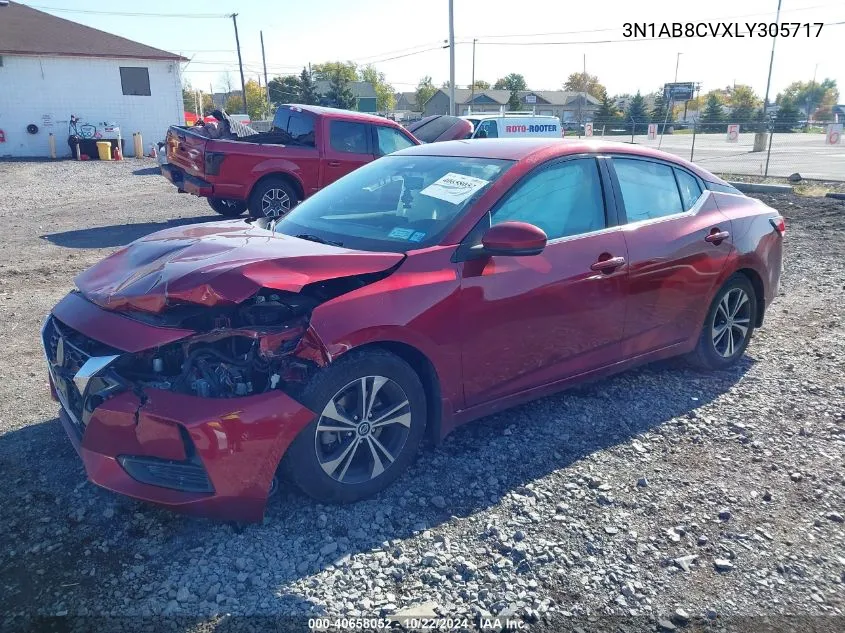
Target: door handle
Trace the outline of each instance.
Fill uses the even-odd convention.
[[[616,257],[612,257],[604,260],[600,260],[594,263],[590,267],[592,271],[610,272],[621,266],[625,263],[625,258],[620,256]]]
[[[731,235],[728,231],[720,231],[716,229],[705,237],[705,241],[712,243],[717,244],[726,239]]]
[[[333,167],[339,167],[341,166],[341,162],[339,161],[328,161],[328,166]]]

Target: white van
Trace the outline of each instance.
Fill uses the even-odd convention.
[[[548,115],[535,115],[529,112],[508,112],[504,113],[484,114],[471,114],[461,117],[473,124],[473,135],[469,138],[558,138],[562,136],[561,124],[557,117]]]

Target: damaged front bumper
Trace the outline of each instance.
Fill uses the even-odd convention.
[[[97,334],[97,340],[116,341],[131,328],[135,336],[129,339],[135,347],[166,344],[175,335],[172,329],[144,324],[96,307],[70,294],[46,321],[42,334],[52,393],[62,406],[61,421],[85,466],[88,478],[95,484],[121,494],[183,512],[222,520],[261,521],[277,467],[288,446],[302,429],[313,420],[315,414],[280,389],[238,398],[208,398],[147,387],[140,389],[125,382],[112,370],[114,360],[127,351],[96,342],[83,344],[74,336],[80,332]]]

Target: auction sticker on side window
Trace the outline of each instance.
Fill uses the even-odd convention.
[[[431,197],[437,198],[456,205],[465,201],[477,191],[489,183],[489,181],[474,177],[456,173],[449,172],[433,183],[419,192],[422,194]]]

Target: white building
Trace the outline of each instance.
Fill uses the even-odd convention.
[[[133,153],[132,133],[140,131],[147,153],[151,143],[162,140],[169,125],[184,123],[180,67],[183,57],[48,14],[17,3],[0,0],[0,157],[49,157],[49,134],[54,133],[58,157],[71,155],[68,142],[70,116],[75,115],[81,122],[96,126],[102,123],[113,123],[120,127],[127,156]],[[83,135],[92,133],[93,127],[85,127]]]

